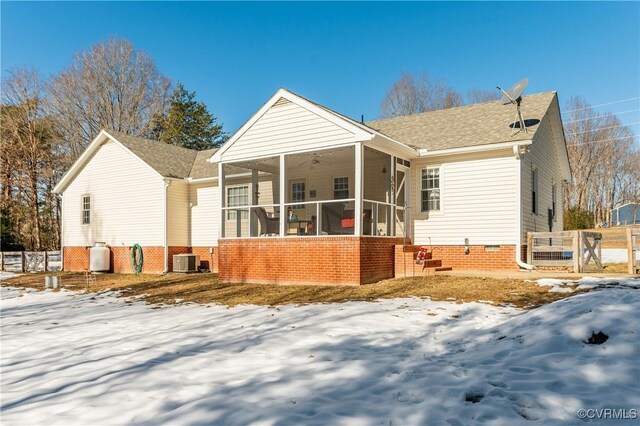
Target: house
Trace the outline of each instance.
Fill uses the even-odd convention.
[[[611,222],[611,226],[622,226],[629,225],[640,224],[640,203],[629,202],[629,203],[622,204],[612,209]]]
[[[406,273],[407,252],[411,257],[420,245],[429,245],[445,266],[463,269],[518,269],[523,263],[527,231],[563,230],[562,185],[571,178],[557,95],[554,91],[524,97],[522,103],[528,131],[513,128],[514,108],[496,101],[407,116],[361,123],[281,88],[218,150],[196,152],[103,129],[55,188],[63,197],[62,240],[65,270],[86,269],[88,247],[98,240],[111,245],[114,271],[130,271],[129,247],[136,242],[144,247],[144,272],[170,271],[172,253],[197,252],[219,275],[220,282],[362,284]]]

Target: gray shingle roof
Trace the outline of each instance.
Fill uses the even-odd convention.
[[[107,129],[105,131],[116,139],[128,149],[164,177],[183,178],[190,177],[194,179],[213,177],[217,176],[217,165],[206,162],[208,159],[218,148],[208,150],[198,151],[169,144],[159,141],[142,138]]]
[[[520,132],[511,137],[512,130],[510,126],[514,121],[516,110],[514,105],[504,105],[498,101],[488,102],[417,114],[367,122],[368,126],[402,143],[418,149],[437,150],[475,146],[497,143],[532,139],[538,127],[538,123],[530,125],[527,121],[528,133]],[[546,92],[522,97],[522,110],[525,120],[536,120],[541,121],[549,107],[556,97],[556,92]]]

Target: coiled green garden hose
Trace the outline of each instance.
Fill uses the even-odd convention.
[[[131,253],[132,267],[135,274],[139,274],[142,272],[143,264],[143,254],[142,247],[137,243],[132,246]]]

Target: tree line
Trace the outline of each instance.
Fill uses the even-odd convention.
[[[45,79],[36,70],[24,68],[10,70],[3,78],[0,111],[0,186],[2,190],[0,198],[0,226],[2,249],[48,250],[60,247],[61,201],[52,191],[55,185],[101,129],[110,129],[132,135],[150,138],[198,150],[219,146],[227,137],[222,126],[202,102],[197,101],[195,92],[189,92],[180,82],[176,85],[159,71],[153,59],[127,41],[120,39],[110,39],[77,53],[70,64],[58,74]]]

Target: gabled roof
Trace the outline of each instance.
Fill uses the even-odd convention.
[[[163,177],[170,178],[184,179],[188,178],[193,179],[211,178],[217,176],[217,166],[206,161],[217,151],[217,148],[199,151],[168,144],[163,142],[130,135],[116,131],[103,129],[89,145],[84,152],[60,180],[54,189],[56,193],[62,193],[105,141],[111,140],[119,144]]]
[[[426,149],[430,151],[477,146],[505,142],[514,142],[533,139],[539,123],[542,119],[556,96],[556,92],[547,92],[522,97],[522,110],[527,126],[528,133],[520,131],[511,137],[512,129],[510,125],[515,121],[516,111],[513,105],[504,105],[499,101],[488,102],[410,115],[372,121],[365,123],[370,127],[400,142],[417,149]]]
[[[417,155],[412,149],[388,136],[379,132],[375,129],[356,121],[319,104],[309,100],[293,92],[283,88],[281,88],[273,94],[266,103],[244,123],[210,159],[209,161],[215,162],[220,161],[223,154],[228,149],[258,121],[270,108],[283,99],[290,101],[343,128],[353,133],[357,139],[362,141],[367,140],[371,140],[376,137],[389,143],[394,144],[404,150],[410,151]]]

